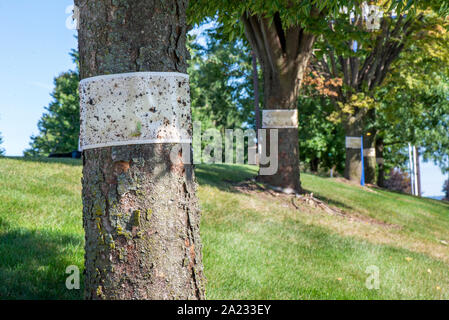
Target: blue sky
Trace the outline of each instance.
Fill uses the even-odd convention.
[[[44,106],[48,105],[51,99],[49,95],[53,86],[53,78],[60,73],[75,68],[68,53],[77,46],[75,32],[66,28],[66,20],[69,15],[65,13],[66,7],[74,3],[70,0],[16,0],[10,1],[0,0],[0,38],[2,42],[2,48],[0,52],[0,96],[0,128],[4,141],[3,147],[8,155],[22,155],[23,150],[28,147],[29,137],[33,134],[38,134],[37,122],[44,111]]]
[[[0,0],[0,38],[2,42],[2,47],[0,51],[0,131],[4,140],[3,146],[8,156],[18,156],[22,155],[23,150],[27,148],[32,134],[38,134],[37,123],[51,99],[50,94],[53,87],[53,78],[62,72],[75,67],[69,55],[70,50],[77,47],[75,36],[76,32],[66,27],[66,21],[69,16],[66,12],[66,8],[73,4],[73,0]],[[442,195],[441,189],[445,179],[439,168],[430,163],[422,163],[422,184],[425,196],[433,196]]]

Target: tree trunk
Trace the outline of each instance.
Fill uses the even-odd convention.
[[[376,154],[375,150],[376,148],[376,134],[375,130],[371,130],[366,134],[364,136],[364,160],[365,178],[365,182],[369,184],[376,184]]]
[[[365,122],[368,118],[374,116],[370,113],[374,110],[359,109],[354,115],[348,116],[345,122],[345,131],[347,137],[352,137],[359,138],[363,136],[364,171],[365,177],[365,183],[374,184],[376,179],[376,151],[375,153],[376,130],[372,129],[365,133]],[[348,148],[348,146],[346,146],[346,153],[345,178],[352,181],[360,182],[362,170],[361,165],[361,148]]]
[[[281,188],[288,193],[293,192],[298,193],[302,192],[300,180],[299,163],[299,133],[297,128],[278,128],[274,129],[267,129],[266,140],[266,150],[270,150],[270,146],[273,142],[270,138],[270,130],[278,130],[278,141],[274,141],[278,144],[278,169],[276,173],[272,175],[260,175],[257,177],[258,181],[265,183],[272,186]],[[299,83],[298,85],[293,77],[287,84],[283,84],[278,79],[274,78],[270,71],[266,67],[264,74],[264,100],[265,102],[264,109],[269,110],[284,109],[291,110],[297,108],[297,95],[293,92],[299,89]],[[298,87],[292,87],[292,84],[296,84]]]
[[[319,158],[316,157],[314,158],[310,161],[310,168],[311,172],[317,173],[318,172],[319,164]]]
[[[361,179],[361,148],[354,147],[350,147],[346,146],[346,151],[345,170],[344,174],[346,179],[356,182],[360,183]],[[346,137],[350,137],[359,138],[363,135],[364,122],[363,121],[364,115],[360,112],[354,116],[348,117],[344,126],[345,130]]]
[[[380,187],[384,188],[385,186],[385,176],[384,155],[384,141],[382,137],[378,137],[376,140],[376,160],[378,167],[378,172],[377,185]]]
[[[204,280],[199,226],[200,218],[196,195],[196,184],[192,165],[174,164],[170,161],[170,151],[179,144],[160,143],[152,144],[116,146],[84,150],[83,155],[83,223],[85,231],[85,298],[90,299],[204,299]],[[120,0],[116,1],[98,0],[75,0],[80,11],[79,49],[81,79],[101,75],[149,71],[186,73],[188,52],[185,45],[186,37],[185,11],[188,0]]]
[[[301,83],[312,53],[315,36],[307,32],[299,26],[293,26],[287,29],[284,28],[279,14],[275,14],[272,20],[266,17],[257,16],[247,12],[242,17],[246,36],[260,62],[263,73],[264,89],[264,110],[296,110],[299,91]],[[298,128],[280,128],[267,129],[266,138],[266,150],[270,150],[270,143],[278,143],[278,171],[272,175],[259,175],[258,180],[286,191],[300,193],[301,189],[299,170],[299,151]],[[278,142],[270,141],[270,130],[278,130]],[[313,9],[311,14],[318,15],[317,10]]]

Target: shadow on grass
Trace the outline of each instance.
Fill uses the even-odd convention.
[[[11,299],[81,299],[83,291],[82,270],[82,264],[77,257],[83,246],[83,240],[79,237],[52,232],[20,230],[0,231],[0,300]],[[70,276],[64,272],[69,265],[76,265],[80,270],[80,290],[68,290],[65,285],[66,278]],[[2,229],[6,226],[2,223]]]
[[[249,179],[255,177],[257,173],[257,167],[238,165],[216,164],[201,164],[195,166],[195,174],[200,185],[207,185],[212,186],[224,191],[231,192],[239,192],[230,187],[230,184],[235,183]]]
[[[53,163],[58,164],[62,164],[74,166],[81,166],[82,164],[82,160],[78,159],[64,158],[57,158],[37,157],[2,157],[0,159],[15,160],[26,162],[48,163],[49,164]]]

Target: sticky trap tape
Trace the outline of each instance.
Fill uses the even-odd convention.
[[[354,137],[346,136],[345,144],[347,149],[361,149],[361,138],[359,137]]]
[[[278,110],[263,110],[262,115],[262,128],[298,128],[298,113],[297,109],[292,110],[286,109],[280,109]]]
[[[125,145],[159,143],[192,143],[192,136],[189,79],[187,74],[166,72],[137,72],[93,77],[82,80],[79,85],[80,97],[80,151],[96,148]]]

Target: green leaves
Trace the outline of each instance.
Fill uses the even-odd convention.
[[[191,55],[188,72],[190,76],[191,94],[193,120],[202,121],[203,129],[214,128],[222,130],[229,128],[240,128],[252,122],[253,89],[252,84],[252,75],[251,56],[248,46],[244,41],[237,39],[230,41],[221,37],[218,28],[213,27],[205,32],[204,39],[207,43],[206,47],[201,46],[195,38],[191,38],[188,45]]]
[[[304,87],[298,103],[300,159],[302,162],[311,164],[319,160],[320,167],[329,169],[335,166],[338,171],[343,171],[344,167],[345,152],[344,139],[344,132],[341,124],[332,122],[328,120],[334,110],[334,107],[330,99],[325,98],[307,97]]]
[[[39,135],[31,137],[30,148],[24,152],[24,156],[47,156],[51,153],[64,153],[71,152],[78,149],[78,142],[80,122],[79,121],[79,95],[78,91],[79,77],[78,71],[68,71],[63,73],[54,79],[54,83],[55,87],[51,95],[54,100],[45,108],[46,111],[38,122]],[[77,52],[72,52],[72,56],[77,63]]]
[[[387,142],[403,142],[402,148],[407,141],[420,146],[424,158],[435,162],[445,171],[449,171],[449,99],[449,49],[447,45],[448,35],[446,30],[443,26],[445,22],[441,18],[428,16],[421,28],[423,35],[414,39],[414,43],[403,52],[400,58],[394,65],[391,73],[387,79],[384,86],[379,88],[376,92],[377,97],[383,102],[378,113],[377,126]],[[388,162],[396,162],[402,159],[393,156]],[[398,144],[395,148],[402,147]]]

